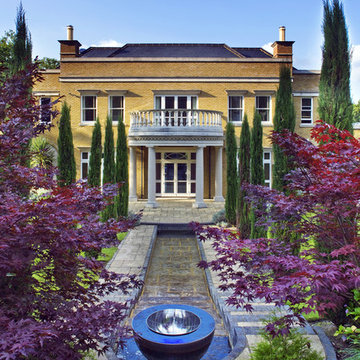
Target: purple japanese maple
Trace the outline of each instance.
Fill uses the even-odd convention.
[[[42,80],[35,64],[6,80],[0,89],[0,359],[34,358],[39,359],[81,359],[81,352],[91,349],[102,352],[107,348],[110,335],[120,338],[128,332],[120,323],[126,315],[127,304],[104,301],[104,297],[114,291],[126,293],[140,284],[134,276],[111,273],[104,268],[104,264],[94,259],[87,258],[82,254],[117,244],[116,234],[128,230],[134,224],[127,221],[118,222],[113,220],[104,223],[100,222],[98,214],[117,189],[111,188],[104,189],[104,193],[81,182],[60,189],[54,179],[55,169],[28,168],[24,165],[28,156],[27,145],[30,139],[47,130],[50,126],[39,121],[40,109],[30,90],[35,82]],[[52,111],[53,104],[42,105],[41,113],[56,116],[56,112]]]
[[[312,132],[312,138],[317,145],[296,134],[286,131],[271,134],[272,141],[280,146],[294,165],[294,170],[287,175],[289,195],[262,186],[246,185],[249,201],[256,205],[261,224],[270,227],[281,223],[290,241],[271,238],[251,239],[241,239],[237,231],[211,227],[202,227],[193,222],[193,227],[202,240],[212,239],[214,248],[217,253],[217,260],[199,265],[218,271],[223,282],[221,290],[231,290],[232,294],[226,301],[230,304],[252,310],[252,301],[259,298],[269,303],[274,302],[277,306],[291,305],[294,314],[285,316],[278,322],[287,325],[280,330],[285,333],[293,323],[304,323],[301,313],[308,313],[314,310],[338,323],[341,321],[345,305],[352,297],[351,290],[359,287],[360,283],[359,213],[360,195],[360,142],[347,131],[341,131],[323,122],[318,122]],[[280,328],[271,323],[267,329],[274,333]],[[290,236],[294,231],[298,236]]]

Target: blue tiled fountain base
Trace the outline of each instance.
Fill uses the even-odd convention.
[[[214,336],[211,344],[208,350],[204,356],[201,360],[220,360],[226,357],[230,353],[231,349],[228,342],[228,338],[223,336]],[[117,355],[118,359],[125,360],[146,360],[146,358],[142,355],[135,342],[133,338],[126,340],[126,346],[122,351],[120,348]]]

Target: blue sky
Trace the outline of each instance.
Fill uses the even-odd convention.
[[[321,69],[321,49],[323,38],[321,29],[322,17],[322,0],[259,0],[255,1],[245,0],[185,0],[179,1],[167,0],[138,0],[134,1],[124,0],[64,0],[58,1],[38,0],[22,0],[33,43],[33,55],[59,58],[59,45],[57,40],[66,38],[66,26],[70,24],[74,26],[74,38],[87,47],[92,45],[117,46],[127,43],[147,43],[151,42],[186,43],[225,43],[231,46],[246,47],[267,47],[278,38],[278,28],[282,25],[286,26],[286,40],[295,40],[294,49],[294,66],[300,69]],[[352,98],[357,102],[360,98],[360,0],[343,0],[345,14],[349,32],[350,44],[352,48]],[[6,30],[15,28],[16,11],[19,0],[0,0],[0,37]]]

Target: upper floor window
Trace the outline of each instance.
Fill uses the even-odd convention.
[[[155,96],[155,109],[197,109],[197,96],[185,95],[159,95]]]
[[[86,123],[91,122],[95,122],[96,120],[96,96],[92,95],[83,95],[81,104],[82,104],[82,122]]]
[[[124,96],[110,96],[109,99],[109,113],[112,119],[112,121],[117,121],[120,119],[124,120]]]
[[[262,122],[266,123],[264,122],[270,123],[271,121],[271,114],[270,110],[271,102],[271,96],[267,95],[265,96],[256,96],[256,112],[257,110],[260,114],[262,118]]]
[[[229,121],[234,122],[241,122],[243,119],[243,96],[229,96],[228,99],[228,112],[229,110],[228,117]]]
[[[50,97],[41,97],[40,100],[40,121],[46,123],[44,122],[48,123],[52,120],[51,119],[49,112],[49,105],[51,101]],[[46,106],[46,110],[45,108]]]
[[[301,98],[301,124],[304,125],[311,125],[313,122],[313,102],[311,97],[305,97]]]

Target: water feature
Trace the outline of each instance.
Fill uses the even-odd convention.
[[[178,304],[170,304],[168,305],[160,305],[148,308],[142,311],[135,316],[132,322],[132,326],[135,340],[142,354],[149,360],[157,360],[161,359],[172,360],[200,360],[209,347],[213,337],[215,328],[215,322],[212,316],[205,311],[201,309],[186,305]]]
[[[200,260],[199,250],[197,244],[196,238],[192,233],[184,231],[167,231],[165,232],[159,232],[155,243],[145,281],[144,289],[134,310],[132,316],[135,319],[137,315],[144,310],[154,306],[174,304],[178,304],[185,305],[202,309],[209,313],[215,320],[215,334],[212,342],[208,350],[201,360],[219,360],[224,358],[230,351],[227,335],[220,318],[210,297],[206,281],[204,270],[198,268],[197,264]],[[138,349],[134,339],[129,339],[126,344],[127,346],[123,351],[119,351],[118,358],[128,360],[140,360],[145,358]],[[147,328],[146,319],[143,322]],[[156,332],[148,330],[155,334]]]

